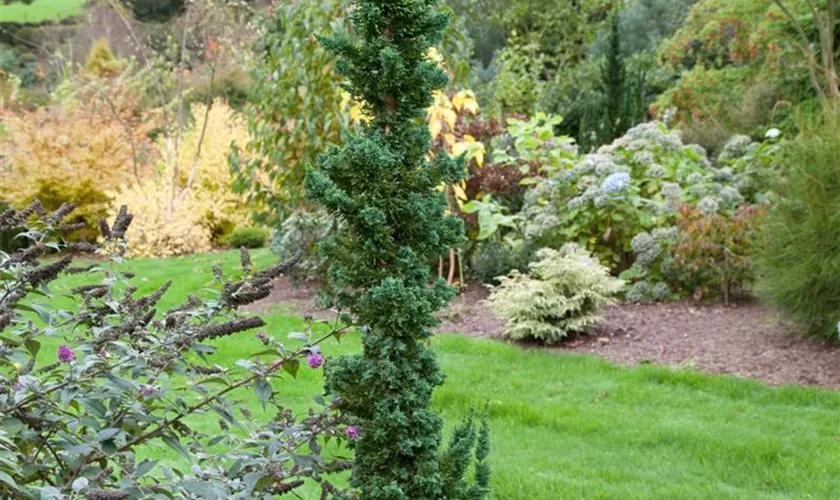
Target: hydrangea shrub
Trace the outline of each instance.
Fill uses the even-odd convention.
[[[623,281],[610,276],[609,269],[604,266],[586,250],[572,243],[559,250],[546,248],[537,252],[537,261],[531,263],[528,275],[513,270],[509,276],[499,278],[500,284],[491,288],[491,294],[488,300],[491,307],[506,323],[502,335],[514,340],[536,340],[550,344],[560,341],[572,334],[585,333],[600,321],[600,309],[613,301],[624,285]]]
[[[325,496],[345,494],[329,481],[329,474],[350,468],[349,461],[321,451],[325,442],[353,440],[356,431],[346,425],[339,401],[316,398],[320,406],[300,416],[284,407],[272,384],[297,373],[304,359],[313,370],[324,362],[319,343],[347,332],[344,325],[295,334],[292,343],[284,344],[265,333],[257,334],[262,343],[257,353],[233,367],[214,365],[207,357],[215,351],[210,341],[232,335],[240,336],[265,325],[260,317],[237,314],[237,309],[269,295],[272,279],[288,270],[293,261],[260,271],[253,270],[247,251],[241,251],[242,275],[227,277],[215,269],[218,293],[209,300],[190,295],[183,304],[166,310],[157,310],[171,283],[140,297],[131,283],[133,274],[118,266],[126,249],[124,237],[133,217],[123,208],[112,224],[100,222],[103,246],[64,242],[63,234],[78,229],[78,224],[64,224],[74,207],[66,205],[49,214],[37,201],[24,210],[8,210],[0,214],[0,231],[20,227],[30,245],[12,254],[0,252],[0,498],[118,500],[138,498],[192,498],[215,499],[269,497],[292,492],[308,481],[317,483]],[[89,276],[90,282],[69,290],[72,306],[63,310],[52,282],[66,274]],[[275,417],[267,422],[257,422],[238,398],[249,389]],[[152,458],[162,445],[170,447],[193,465],[189,470],[169,467]],[[209,429],[191,417],[201,414],[219,416],[219,430]],[[74,264],[73,253],[99,257],[80,265]],[[57,349],[45,349],[47,339],[61,339]]]
[[[459,182],[465,174],[464,164],[441,151],[430,162],[427,157],[432,137],[421,119],[432,102],[432,92],[447,85],[447,75],[427,55],[431,46],[439,41],[448,16],[434,9],[435,0],[358,0],[352,12],[355,38],[343,33],[321,41],[339,55],[337,69],[347,80],[344,87],[364,106],[363,114],[369,118],[350,134],[344,146],[330,148],[307,175],[305,185],[308,195],[341,221],[341,229],[321,244],[330,265],[329,275],[340,305],[349,309],[363,329],[363,354],[338,359],[326,365],[327,392],[340,397],[360,437],[353,443],[356,455],[351,481],[365,499],[442,499],[451,490],[472,498],[484,498],[488,487],[486,474],[476,474],[476,483],[467,487],[463,479],[472,454],[481,468],[486,451],[485,441],[467,436],[439,457],[442,420],[430,407],[433,389],[444,381],[433,352],[427,348],[431,328],[438,323],[433,313],[445,307],[454,292],[441,278],[431,283],[430,263],[463,241],[463,223],[453,215],[445,215],[447,200],[435,187]],[[441,468],[451,455],[458,467]]]
[[[521,217],[524,237],[547,246],[558,247],[567,242],[575,242],[595,252],[614,270],[620,272],[629,269],[644,251],[639,251],[633,239],[642,234],[675,226],[680,218],[679,208],[684,205],[696,208],[705,215],[733,215],[743,203],[753,204],[767,199],[768,178],[778,171],[774,164],[775,145],[752,143],[727,149],[717,162],[712,162],[700,146],[683,144],[677,131],[670,130],[661,123],[651,122],[634,127],[624,136],[592,153],[578,157],[571,165],[547,170],[547,175],[537,179],[535,188],[528,196]]]

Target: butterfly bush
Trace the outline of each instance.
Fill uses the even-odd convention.
[[[350,468],[350,461],[322,450],[326,442],[346,443],[365,430],[347,427],[341,400],[316,398],[316,407],[298,415],[283,405],[274,385],[295,375],[304,359],[312,369],[326,363],[318,344],[348,332],[349,320],[332,325],[309,323],[305,332],[293,334],[288,344],[260,332],[257,353],[231,367],[211,363],[212,341],[266,326],[262,318],[240,314],[239,308],[269,295],[273,279],[293,267],[295,260],[259,271],[253,270],[247,250],[241,251],[242,272],[229,276],[214,268],[216,294],[207,300],[191,295],[180,305],[167,309],[159,306],[172,282],[146,294],[138,294],[133,274],[121,266],[126,248],[124,238],[133,217],[123,207],[112,224],[101,221],[102,245],[67,243],[63,236],[79,226],[62,222],[74,209],[68,204],[49,214],[36,201],[25,210],[8,210],[0,214],[0,231],[20,228],[27,245],[15,253],[0,253],[0,498],[30,499],[265,498],[293,493],[308,481],[326,497],[351,498],[328,480],[329,475]],[[158,455],[160,446],[168,446],[193,466],[183,469],[149,458]],[[240,400],[251,390],[265,411],[274,416],[261,423]],[[87,279],[62,295],[56,280],[68,274]],[[196,424],[196,414],[218,418],[218,430]],[[80,254],[95,258],[76,265],[73,257]]]

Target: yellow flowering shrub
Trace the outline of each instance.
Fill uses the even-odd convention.
[[[191,111],[195,123],[182,134],[177,150],[170,149],[167,155],[167,142],[163,138],[157,142],[161,164],[156,174],[138,187],[127,187],[114,193],[113,211],[123,204],[130,206],[135,218],[127,238],[134,256],[172,256],[206,251],[219,242],[238,225],[246,224],[248,212],[243,197],[231,191],[232,180],[227,163],[231,142],[247,140],[247,126],[228,105],[218,101],[208,108],[205,104],[193,104]]]
[[[166,183],[158,179],[142,183],[142,187],[134,186],[115,194],[114,206],[118,207],[122,204],[129,206],[134,219],[126,235],[126,239],[132,256],[137,257],[159,257],[183,255],[208,251],[212,248],[211,233],[204,223],[204,214],[208,208],[189,195],[170,205],[171,194]]]

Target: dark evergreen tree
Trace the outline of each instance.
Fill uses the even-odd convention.
[[[627,72],[621,46],[621,35],[618,12],[614,12],[610,20],[610,30],[606,42],[605,54],[600,69],[602,90],[604,97],[603,123],[601,127],[601,143],[608,143],[622,135],[630,128],[632,112],[628,109],[630,102],[628,88]]]
[[[165,22],[173,17],[182,14],[186,7],[186,0],[132,0],[130,4],[136,19],[143,22]]]
[[[406,499],[415,500],[447,498],[446,488],[456,492],[450,477],[442,477],[438,453],[441,437],[442,420],[430,407],[433,389],[444,381],[434,355],[427,347],[431,328],[438,323],[433,313],[446,305],[454,292],[441,279],[431,285],[430,262],[463,240],[463,225],[457,217],[444,215],[446,200],[435,188],[441,184],[458,182],[465,173],[464,163],[439,153],[431,163],[425,159],[432,139],[421,118],[432,101],[432,91],[446,86],[448,77],[426,56],[430,47],[439,41],[448,16],[434,9],[437,0],[358,0],[351,15],[358,39],[342,34],[322,41],[339,55],[337,69],[347,80],[345,87],[364,107],[371,119],[360,132],[351,135],[343,147],[332,147],[306,176],[305,186],[309,196],[343,220],[342,230],[321,245],[331,265],[330,278],[340,304],[351,311],[363,330],[363,355],[341,357],[326,366],[326,391],[341,397],[361,435],[355,442],[356,458],[351,482],[365,499]],[[476,448],[478,488],[472,498],[481,498],[486,490],[487,473],[481,461],[486,454],[486,441]],[[462,467],[449,468],[463,473]]]

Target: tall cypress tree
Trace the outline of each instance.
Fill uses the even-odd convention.
[[[366,499],[439,499],[445,495],[438,460],[442,420],[430,407],[432,390],[444,380],[433,353],[427,347],[431,329],[437,322],[433,313],[446,305],[454,292],[441,279],[431,285],[430,263],[448,249],[461,243],[464,227],[456,217],[444,215],[446,200],[435,188],[442,183],[456,183],[464,176],[464,163],[442,154],[429,163],[430,135],[422,120],[424,110],[432,103],[432,91],[446,86],[447,77],[427,56],[428,49],[439,40],[448,16],[434,9],[437,0],[358,0],[352,14],[357,39],[343,34],[322,41],[339,56],[338,70],[347,80],[345,87],[364,106],[372,119],[342,147],[331,148],[308,174],[305,184],[309,196],[343,219],[343,231],[321,245],[331,264],[330,276],[341,304],[349,309],[363,327],[363,355],[341,357],[327,365],[326,391],[342,398],[361,435],[355,443],[356,458],[351,481]]]
[[[607,143],[619,137],[629,129],[631,119],[628,107],[627,72],[621,45],[621,36],[618,11],[614,11],[610,20],[610,30],[607,37],[604,60],[600,68],[602,88],[604,96],[604,115],[602,127],[602,143]]]

